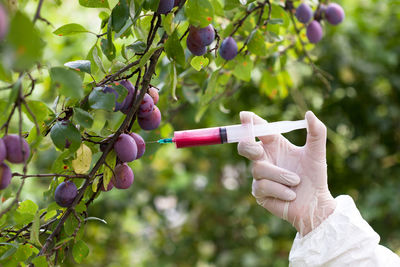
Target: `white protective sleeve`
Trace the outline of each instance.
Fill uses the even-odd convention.
[[[315,229],[303,237],[298,232],[290,252],[289,258],[290,266],[294,267],[331,266],[354,266],[363,267],[367,266],[376,267],[381,266],[387,267],[400,266],[400,257],[384,246],[379,245],[380,237],[369,225],[362,217],[355,205],[353,199],[349,196],[342,195],[336,198],[337,206],[334,212]]]

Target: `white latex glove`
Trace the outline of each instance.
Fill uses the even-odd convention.
[[[302,147],[295,146],[281,135],[272,135],[259,137],[260,141],[248,140],[239,142],[238,147],[239,154],[253,161],[252,173],[253,177],[252,193],[258,203],[273,214],[291,223],[303,237],[315,228],[333,212],[336,206],[335,201],[329,191],[327,181],[326,146],[326,126],[309,110],[305,116],[308,126],[308,131],[306,145]],[[241,122],[245,124],[250,123],[252,118],[254,124],[263,124],[268,122],[251,112],[242,111],[240,115]]]

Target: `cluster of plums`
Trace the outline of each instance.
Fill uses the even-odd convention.
[[[156,129],[160,125],[161,119],[161,113],[156,105],[159,99],[158,92],[157,88],[151,87],[145,95],[141,103],[137,114],[139,126],[144,130],[152,130]],[[128,93],[124,100],[122,102],[118,102],[118,98],[119,96],[117,91],[111,87],[107,86],[103,89],[103,93],[113,93],[115,96],[115,104],[114,111],[120,111],[126,115],[133,104],[134,96],[135,89],[131,82],[127,80],[125,80],[118,82],[127,89]],[[138,90],[137,97],[140,93]]]
[[[105,188],[103,182],[100,188],[103,191],[109,191],[114,187],[121,189],[126,189],[130,187],[134,180],[134,174],[132,170],[128,165],[127,162],[131,162],[142,157],[145,152],[145,142],[139,134],[131,132],[132,133],[124,133],[120,134],[114,144],[113,148],[116,154],[119,163],[115,166],[111,180],[108,184],[107,188]],[[159,126],[161,119],[161,115],[159,109],[154,105],[158,103],[159,97],[158,91],[155,87],[150,87],[139,107],[138,114],[138,122],[141,128],[145,130],[151,130],[155,129]],[[55,200],[57,204],[63,207],[67,207],[71,206],[78,193],[77,187],[70,179],[59,184],[55,191]],[[129,81],[122,81],[121,84],[128,89],[128,93],[122,103],[115,102],[115,110],[127,113],[133,101],[134,87]],[[116,91],[110,87],[106,87],[105,89],[108,93],[112,93],[116,94],[116,99],[119,97]],[[107,140],[100,145],[100,150],[105,151],[107,144]],[[112,135],[107,138],[109,140],[112,136]]]
[[[207,53],[207,47],[213,42],[215,38],[215,33],[214,28],[211,24],[203,28],[192,26],[189,27],[189,34],[186,40],[187,47],[192,54],[196,56],[201,56]],[[223,40],[220,46],[219,51],[220,56],[226,60],[230,60],[236,57],[238,49],[236,41],[230,36]],[[172,8],[180,4],[180,0],[160,0],[158,8],[157,13],[162,14],[166,14],[170,12]]]
[[[187,46],[189,50],[192,54],[196,56],[200,56],[204,55],[207,51],[207,46],[213,42],[215,38],[215,32],[214,28],[211,24],[203,28],[192,26],[189,27],[189,32],[188,36],[186,40]],[[219,51],[220,56],[226,60],[230,60],[236,57],[238,49],[236,41],[230,36],[223,40],[220,46]]]
[[[5,189],[10,183],[12,178],[12,174],[11,170],[8,165],[3,161],[6,160],[11,163],[23,163],[27,161],[30,155],[30,149],[28,144],[25,139],[17,135],[7,135],[0,140],[0,190]]]
[[[314,14],[310,6],[302,2],[297,8],[295,14],[296,18],[301,22],[307,25],[306,33],[308,40],[312,43],[317,43],[322,39],[323,33],[322,27],[320,23],[320,19],[325,19],[329,24],[336,25],[340,23],[344,20],[345,15],[344,11],[342,7],[336,3],[331,3],[327,5],[321,4]]]

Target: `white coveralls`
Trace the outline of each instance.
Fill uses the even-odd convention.
[[[305,267],[322,266],[331,267],[335,266],[388,267],[400,266],[400,260],[399,256],[383,246],[379,245],[380,237],[369,225],[362,217],[355,205],[354,201],[351,197],[343,195],[336,198],[337,206],[334,212],[315,229],[303,237],[298,232],[290,252],[289,259],[291,267]]]

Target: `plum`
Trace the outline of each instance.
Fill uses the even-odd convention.
[[[312,10],[307,4],[303,3],[299,5],[296,10],[295,15],[298,20],[303,23],[308,23],[311,19],[313,14]]]
[[[5,9],[1,3],[0,4],[0,41],[2,41],[5,37],[8,31],[9,24],[8,13]]]
[[[8,135],[3,138],[6,148],[7,154],[6,158],[9,162],[14,163],[22,163],[28,160],[28,159],[30,155],[30,149],[28,144],[25,139],[21,137],[18,135]]]
[[[0,139],[0,162],[3,162],[7,155],[6,146],[3,139]]]
[[[125,87],[128,91],[128,93],[127,95],[121,104],[121,109],[119,110],[125,114],[127,114],[129,112],[129,108],[132,106],[133,102],[133,98],[135,90],[135,88],[131,82],[127,80],[124,80],[120,82],[121,85]]]
[[[345,16],[345,14],[343,8],[339,5],[335,3],[330,3],[326,8],[325,13],[325,17],[328,22],[333,25],[336,25],[342,22]]]
[[[109,181],[108,186],[107,184],[107,189],[105,189],[104,184],[102,181],[100,189],[105,192],[107,192],[111,190],[114,186],[112,182],[113,181]]]
[[[231,60],[236,57],[238,48],[236,42],[233,38],[229,36],[225,39],[222,42],[220,46],[219,52],[222,58],[223,58],[226,60]]]
[[[179,5],[181,1],[182,0],[174,0],[174,7],[179,6]]]
[[[139,107],[138,113],[138,117],[140,118],[144,118],[149,117],[152,113],[154,105],[154,102],[152,98],[149,94],[145,93],[144,97]]]
[[[306,34],[308,39],[311,43],[316,43],[320,41],[323,35],[323,31],[321,26],[319,22],[314,20],[307,26]]]
[[[125,163],[121,164],[119,164],[115,167],[114,172],[115,176],[112,177],[112,182],[115,187],[119,189],[125,189],[129,188],[132,184],[134,180],[134,175],[132,169]]]
[[[0,190],[5,189],[10,183],[12,178],[12,174],[10,169],[8,165],[3,162],[4,163],[0,163]]]
[[[138,149],[135,141],[130,135],[126,134],[121,134],[118,138],[114,145],[114,149],[119,159],[123,162],[130,162],[136,159]]]
[[[186,40],[187,46],[189,50],[193,55],[198,56],[204,55],[207,51],[207,50],[206,46],[201,45],[199,42],[191,38],[194,38],[190,35],[189,35]]]
[[[159,14],[166,14],[170,12],[174,6],[175,1],[173,0],[160,0],[157,12]]]
[[[151,116],[144,118],[138,118],[138,122],[140,127],[144,130],[152,130],[156,129],[160,125],[161,119],[161,113],[157,106],[154,106],[153,113],[152,111]]]
[[[148,91],[148,94],[152,97],[154,104],[157,104],[159,100],[159,94],[157,89],[153,87],[150,87]]]
[[[71,181],[65,181],[60,184],[57,187],[55,191],[55,200],[58,205],[62,207],[70,207],[72,204],[78,193],[78,191],[76,185]]]
[[[145,152],[145,142],[141,136],[139,134],[135,133],[131,132],[133,133],[128,134],[135,140],[137,147],[137,155],[136,159],[138,159],[142,157]]]
[[[201,28],[190,26],[189,30],[189,34],[188,38],[189,38],[191,42],[194,42],[202,46],[207,46],[211,44],[215,38],[215,32],[213,27],[210,23],[207,27]]]

